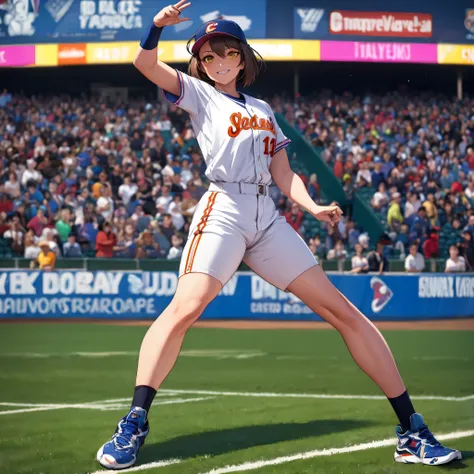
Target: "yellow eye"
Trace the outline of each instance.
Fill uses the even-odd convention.
[[[214,57],[210,55],[206,56],[202,59],[203,62],[208,64],[212,62],[214,59]]]
[[[240,53],[237,51],[230,51],[227,56],[231,59],[234,59],[238,57]]]

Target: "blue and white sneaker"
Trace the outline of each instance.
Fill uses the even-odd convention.
[[[97,452],[97,460],[100,465],[108,469],[118,470],[128,468],[135,464],[138,451],[145,441],[145,439],[149,432],[149,427],[147,419],[147,413],[145,409],[138,407],[132,407],[127,415],[119,421],[115,433],[110,441],[104,444]]]
[[[415,413],[410,418],[410,430],[403,432],[401,425],[397,426],[396,431],[398,442],[394,456],[395,462],[408,463],[420,463],[428,465],[438,465],[445,464],[457,459],[462,459],[461,452],[445,447],[440,444],[429,430],[420,414]]]

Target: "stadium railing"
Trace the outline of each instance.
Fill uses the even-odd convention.
[[[134,259],[103,259],[99,258],[83,259],[72,259],[58,259],[56,262],[56,270],[83,269],[81,270],[92,271],[102,270],[109,271],[119,270],[130,271],[179,271],[179,260],[155,259],[146,259],[142,260]],[[347,272],[351,270],[351,262],[349,258],[345,260],[320,260],[320,264],[325,271],[338,272]],[[0,269],[29,269],[31,260],[20,258],[5,258],[0,260]],[[425,272],[443,272],[445,267],[445,259],[431,259],[426,261]],[[389,272],[404,272],[404,260],[389,260]],[[244,263],[239,267],[239,271],[246,271],[250,269]]]

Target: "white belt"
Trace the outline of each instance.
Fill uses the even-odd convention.
[[[213,192],[222,192],[230,194],[258,195],[263,195],[268,196],[269,194],[270,187],[264,184],[248,183],[214,182],[209,185],[209,191]]]

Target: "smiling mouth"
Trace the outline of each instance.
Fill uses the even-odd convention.
[[[219,71],[216,73],[220,75],[224,74],[228,74],[226,73],[230,72],[230,69],[224,69],[226,70]]]

